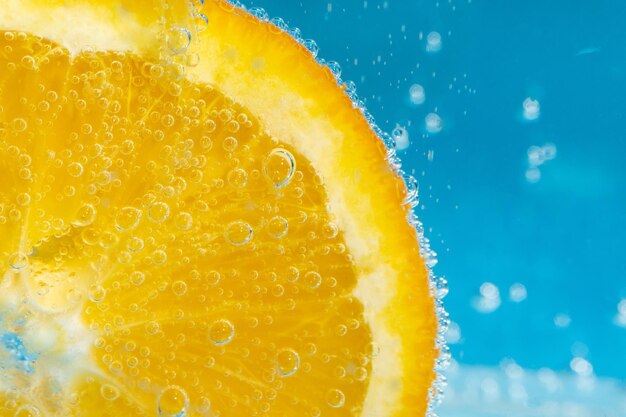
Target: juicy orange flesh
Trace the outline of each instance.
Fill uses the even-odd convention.
[[[253,114],[209,86],[176,79],[168,67],[146,62],[129,54],[109,52],[82,53],[74,57],[53,42],[23,33],[5,32],[0,33],[0,248],[2,290],[21,308],[3,311],[1,324],[18,335],[33,322],[54,330],[76,316],[89,337],[84,362],[47,361],[69,380],[55,373],[39,374],[37,366],[58,353],[72,336],[66,328],[33,363],[31,376],[17,366],[8,370],[0,389],[0,415],[70,415],[74,416],[165,415],[360,415],[371,369],[372,335],[363,315],[363,305],[351,295],[356,283],[355,267],[341,233],[328,211],[323,181],[303,155],[261,130]]]

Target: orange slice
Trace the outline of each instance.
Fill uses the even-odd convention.
[[[388,161],[388,150],[333,76],[309,51],[281,29],[221,0],[188,6],[185,2],[5,0],[0,16],[0,260],[0,416],[409,416],[426,415],[435,371],[437,321],[434,298],[414,226],[409,223],[413,193]]]

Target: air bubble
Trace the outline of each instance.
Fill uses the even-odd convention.
[[[22,132],[26,130],[28,126],[27,122],[24,119],[20,118],[15,118],[13,121],[13,126],[14,130],[18,132]]]
[[[235,188],[242,188],[246,186],[248,178],[247,172],[243,169],[239,168],[235,168],[229,172],[227,177],[230,185]]]
[[[221,278],[221,276],[219,272],[212,270],[214,271],[209,271],[206,275],[206,279],[209,284],[213,285],[217,285],[219,282]]]
[[[16,201],[18,205],[23,206],[27,206],[29,203],[30,205],[31,198],[29,194],[25,193],[21,193],[16,197]]]
[[[148,210],[148,216],[152,221],[157,222],[163,222],[168,218],[169,214],[169,207],[166,203],[162,202],[157,202],[152,205]]]
[[[15,270],[20,270],[25,268],[28,264],[28,256],[25,254],[21,252],[17,252],[8,257],[8,263],[11,268]]]
[[[250,242],[253,236],[253,231],[250,225],[246,223],[241,221],[237,221],[232,223],[227,226],[225,233],[225,237],[228,242],[236,246],[240,246]]]
[[[115,220],[116,228],[121,231],[125,231],[134,229],[138,225],[142,215],[142,211],[134,207],[125,207],[118,211]]]
[[[331,407],[335,408],[339,408],[343,406],[345,403],[345,397],[344,393],[340,390],[336,389],[332,389],[327,392],[326,397],[327,404]]]
[[[155,321],[151,321],[147,323],[145,327],[147,333],[151,335],[154,335],[158,333],[160,329],[160,328],[159,324]]]
[[[132,252],[139,252],[143,249],[144,245],[144,241],[140,238],[136,237],[133,237],[128,240],[127,244],[127,248]]]
[[[137,286],[142,285],[145,280],[145,274],[139,271],[135,271],[131,273],[129,278],[131,283]]]
[[[174,219],[174,222],[177,228],[180,230],[186,231],[191,229],[193,225],[193,219],[192,215],[186,212],[179,212]]]
[[[89,204],[83,204],[79,209],[77,213],[76,219],[71,223],[76,226],[81,226],[83,227],[91,224],[95,220],[96,214],[96,210],[93,205]]]
[[[331,239],[335,238],[338,234],[339,233],[339,229],[337,225],[331,222],[328,223],[323,226],[323,233],[326,238]]]
[[[38,408],[34,406],[30,405],[21,405],[16,411],[14,415],[16,417],[39,417],[41,414]]]
[[[114,401],[115,400],[119,397],[120,393],[119,389],[109,384],[103,384],[100,389],[101,396],[106,400],[110,401]]]
[[[172,284],[172,290],[176,296],[183,296],[187,291],[187,284],[183,281],[177,281]]]
[[[300,359],[298,353],[292,349],[282,349],[277,355],[276,362],[277,360],[277,368],[278,372],[281,377],[288,377],[294,374],[299,369]]]
[[[99,302],[103,300],[105,298],[106,294],[106,290],[100,285],[94,284],[89,288],[88,295],[89,299],[93,302]]]
[[[304,284],[308,286],[309,288],[314,289],[318,288],[321,284],[322,282],[322,278],[319,273],[313,271],[309,271],[304,275],[303,280]]]
[[[168,31],[167,36],[167,44],[169,48],[173,53],[178,54],[184,53],[188,48],[191,42],[191,33],[187,29],[179,27],[173,27]]]
[[[284,217],[280,216],[275,216],[269,220],[267,227],[268,233],[272,236],[276,238],[281,238],[285,236],[288,230],[288,221]]]
[[[229,343],[233,339],[235,331],[233,324],[229,321],[225,319],[221,319],[216,321],[210,326],[209,333],[209,337],[210,341],[216,345],[223,345]]]
[[[264,174],[268,177],[275,187],[280,188],[285,186],[289,183],[293,176],[296,168],[296,164],[295,159],[289,151],[281,148],[276,148],[269,153],[265,159],[264,164]]]
[[[158,415],[162,417],[185,417],[189,404],[189,400],[185,390],[177,386],[172,385],[165,388],[159,395],[157,401],[157,407]]]

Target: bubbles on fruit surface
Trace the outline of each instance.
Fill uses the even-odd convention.
[[[224,345],[232,341],[234,337],[235,333],[235,328],[233,324],[228,320],[224,319],[220,319],[215,321],[210,325],[209,330],[209,339],[213,344],[218,345]]]
[[[294,156],[287,150],[280,148],[276,148],[267,155],[264,161],[264,175],[273,183],[276,188],[280,188],[286,186],[291,181],[296,169],[296,162]]]
[[[330,389],[326,394],[325,398],[328,405],[333,408],[338,408],[342,407],[345,403],[345,394],[341,390],[337,389]]]
[[[304,284],[311,289],[315,289],[319,287],[322,283],[322,279],[321,275],[317,272],[313,271],[309,271],[304,275],[303,280]]]
[[[108,401],[113,401],[119,398],[120,394],[120,392],[118,388],[110,384],[103,384],[100,389],[100,393],[103,398]]]
[[[182,387],[172,385],[167,387],[159,393],[157,400],[157,412],[159,417],[183,417],[187,415],[187,411],[189,407],[189,399],[186,391]]]
[[[36,407],[32,405],[21,405],[16,411],[14,415],[14,417],[41,417],[41,415],[40,410]]]
[[[124,207],[118,211],[115,220],[116,228],[121,231],[125,231],[134,229],[138,225],[140,220],[142,216],[142,211],[134,207]]]
[[[253,231],[251,227],[248,223],[241,221],[237,221],[229,224],[226,228],[224,235],[226,240],[230,243],[235,246],[241,246],[247,244],[252,239],[253,235]]]
[[[268,232],[272,237],[276,238],[280,238],[284,237],[287,233],[288,229],[288,221],[284,217],[280,216],[274,216],[268,221],[267,228]]]
[[[163,202],[157,202],[150,206],[148,210],[148,217],[154,222],[162,222],[166,220],[169,216],[170,210],[169,206]]]
[[[297,352],[292,349],[286,348],[279,351],[276,358],[277,368],[278,372],[281,377],[287,377],[291,376],[296,373],[300,365],[300,358]]]
[[[9,256],[8,261],[8,265],[14,270],[18,271],[24,269],[28,264],[28,256],[22,252],[16,252]]]

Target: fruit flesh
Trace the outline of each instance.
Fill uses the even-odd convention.
[[[9,268],[4,283],[18,281],[29,290],[11,288],[12,294],[38,303],[33,309],[61,309],[49,323],[64,338],[91,339],[78,383],[64,394],[74,416],[118,413],[154,415],[159,394],[169,386],[182,388],[188,398],[187,414],[227,415],[233,407],[266,414],[383,415],[423,415],[432,374],[435,320],[414,232],[404,219],[408,209],[400,203],[407,193],[400,179],[389,171],[384,147],[325,70],[313,65],[311,57],[289,37],[218,2],[208,2],[202,10],[211,21],[224,23],[206,29],[195,49],[204,58],[184,79],[176,80],[171,68],[128,53],[78,53],[76,44],[70,52],[50,42],[14,32],[11,46],[5,36],[3,65],[15,64],[17,70],[3,74],[3,163],[4,217],[2,250],[7,260],[31,254],[26,270]],[[70,312],[78,311],[90,334],[67,335]],[[131,50],[156,52],[144,38],[127,40]],[[12,410],[32,400],[15,397],[8,402]],[[41,296],[39,276],[55,285]],[[153,18],[127,6],[142,24]],[[172,396],[168,410],[175,410],[185,395]],[[289,155],[296,167],[287,185],[279,186],[290,172]],[[284,72],[284,62],[297,62],[299,71]],[[20,182],[27,169],[31,181]],[[242,77],[253,69],[255,78]],[[223,96],[235,97],[244,107]],[[49,413],[49,404],[37,404]]]

